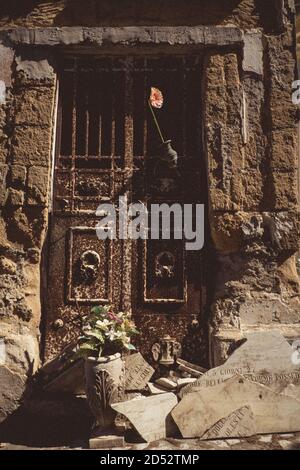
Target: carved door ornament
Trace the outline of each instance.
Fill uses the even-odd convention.
[[[93,250],[85,250],[81,255],[79,260],[80,272],[80,276],[81,282],[88,284],[94,281],[97,276],[99,270],[100,262],[100,257],[98,253]]]
[[[157,362],[162,365],[167,366],[172,365],[175,361],[177,357],[180,357],[181,353],[181,344],[173,338],[172,339],[169,335],[165,335],[158,343],[153,344],[151,349],[153,358],[155,362]]]
[[[175,261],[176,263],[175,257],[171,252],[165,251],[158,254],[155,259],[155,274],[157,278],[164,279],[170,279],[174,278],[175,273],[174,268],[175,270]]]

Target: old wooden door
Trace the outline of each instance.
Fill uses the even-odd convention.
[[[45,358],[49,359],[61,352],[63,348],[78,336],[82,315],[96,304],[111,304],[117,310],[131,310],[141,334],[137,341],[142,352],[148,356],[152,344],[165,334],[169,334],[182,343],[184,357],[201,362],[201,355],[197,338],[202,337],[197,322],[203,313],[204,302],[203,253],[198,251],[185,251],[183,240],[99,240],[96,235],[96,209],[101,202],[118,202],[119,195],[127,195],[129,201],[140,201],[148,205],[152,203],[205,203],[205,181],[201,149],[201,60],[195,56],[127,57],[90,57],[64,58],[60,72],[56,156],[54,172],[53,203],[50,225],[48,290],[46,324]],[[151,85],[157,87],[164,93],[165,105],[157,114],[165,139],[170,138],[179,156],[178,170],[169,169],[157,160],[160,142],[147,103]],[[166,276],[160,266],[169,265],[170,274]]]

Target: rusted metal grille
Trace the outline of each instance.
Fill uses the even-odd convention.
[[[159,112],[159,119],[166,138],[173,137],[174,145],[181,156],[194,155],[197,144],[194,133],[190,126],[197,126],[193,109],[199,108],[200,83],[197,71],[199,67],[198,58],[175,57],[177,58],[133,58],[69,59],[64,64],[60,79],[61,109],[61,129],[60,144],[58,149],[60,165],[65,167],[92,168],[109,168],[113,166],[122,167],[125,160],[126,148],[131,147],[134,158],[142,158],[148,155],[152,156],[157,154],[157,138],[148,109],[147,101],[149,94],[150,86],[159,86],[163,91],[166,105]],[[133,135],[126,134],[126,121],[129,117],[132,121]]]
[[[56,163],[56,184],[54,190],[54,210],[63,212],[94,211],[101,199],[114,200],[119,193],[119,176],[123,169],[129,170],[135,174],[138,169],[144,170],[146,160],[159,154],[160,141],[148,107],[148,99],[151,85],[159,88],[164,92],[165,106],[157,112],[165,140],[171,138],[180,159],[194,159],[194,165],[199,166],[201,103],[200,71],[201,63],[198,57],[187,57],[137,58],[133,57],[69,58],[64,60],[60,75],[60,94],[58,120],[59,126]],[[106,191],[98,189],[105,186],[105,180],[107,184]],[[103,175],[102,182],[97,176]]]

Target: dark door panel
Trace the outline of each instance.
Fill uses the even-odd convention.
[[[185,251],[184,240],[99,240],[96,235],[96,209],[101,202],[118,203],[119,196],[128,196],[128,202],[142,202],[149,207],[153,203],[205,203],[205,173],[201,150],[201,61],[198,56],[148,57],[98,57],[64,58],[59,77],[60,94],[52,211],[50,227],[48,289],[45,358],[49,359],[61,352],[64,347],[78,336],[81,316],[96,304],[111,304],[115,309],[131,311],[141,332],[137,341],[142,352],[147,355],[155,341],[167,333],[183,343],[183,356],[199,362],[197,347],[191,347],[191,324],[202,315],[205,299],[205,289],[203,252]],[[158,161],[160,142],[148,106],[148,98],[151,85],[161,89],[164,95],[165,105],[157,113],[165,140],[170,139],[179,156],[177,169],[171,169]]]

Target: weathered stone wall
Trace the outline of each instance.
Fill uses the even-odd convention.
[[[51,60],[55,48],[65,44],[53,34],[52,44],[32,45],[39,35],[29,34],[26,46],[18,42],[18,28],[41,28],[57,26],[93,26],[186,25],[234,25],[241,28],[241,39],[237,45],[204,43],[207,48],[203,88],[205,101],[204,118],[205,150],[208,172],[211,232],[218,260],[212,317],[211,343],[214,363],[223,361],[232,342],[240,338],[243,329],[278,326],[290,337],[300,331],[299,308],[299,281],[295,265],[295,254],[298,247],[298,219],[296,193],[296,110],[291,101],[291,84],[295,76],[295,51],[292,0],[204,0],[152,2],[145,0],[107,1],[11,1],[0,7],[0,30],[15,29],[15,43],[7,35],[0,46],[0,80],[6,84],[6,101],[0,104],[0,159],[1,169],[0,200],[1,208],[0,231],[0,338],[5,338],[7,362],[0,364],[0,421],[15,408],[25,389],[26,380],[34,373],[39,364],[41,305],[40,281],[42,272],[41,254],[47,229],[55,100],[56,79]],[[182,36],[174,34],[175,42],[186,36],[193,42],[194,36],[185,28]],[[102,44],[97,35],[93,46],[98,47]],[[133,39],[121,31],[130,46]],[[151,34],[146,33],[145,40],[151,43]]]
[[[212,1],[208,0],[158,0],[154,2],[150,0],[141,0],[137,1],[127,0],[87,0],[62,0],[52,1],[14,0],[1,7],[0,18],[0,27],[4,28],[21,26],[32,27],[67,26],[118,26],[141,25],[191,25],[234,24],[244,29],[265,26],[269,29],[273,28],[275,15],[266,11],[266,4],[270,4],[272,10],[274,4],[280,9],[280,0],[216,0]]]
[[[0,338],[5,338],[5,355],[0,366],[0,421],[14,408],[24,392],[24,385],[27,380],[36,370],[39,364],[39,348],[41,311],[40,278],[41,255],[48,217],[52,132],[55,86],[55,76],[52,69],[46,60],[18,54],[8,46],[0,45],[3,62],[0,77],[6,84],[6,101],[1,104],[1,140],[0,144],[1,178],[0,272]]]
[[[212,52],[207,59],[204,95],[206,96],[204,123],[206,139],[206,152],[210,193],[210,216],[212,237],[218,253],[218,261],[215,300],[212,310],[212,363],[223,362],[233,341],[238,339],[245,330],[253,328],[279,328],[290,338],[299,336],[300,317],[299,308],[299,277],[296,270],[295,255],[298,248],[299,225],[297,195],[297,109],[291,102],[291,84],[296,78],[295,64],[294,23],[287,2],[277,29],[273,34],[251,32],[245,40],[244,58],[237,53]],[[251,43],[255,48],[249,58],[245,52],[251,49]]]

